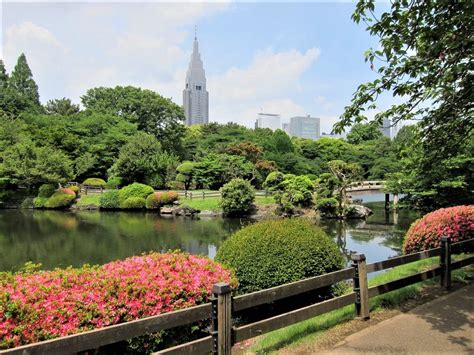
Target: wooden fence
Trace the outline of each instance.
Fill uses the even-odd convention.
[[[57,354],[72,353],[97,348],[141,335],[180,326],[188,325],[201,320],[211,319],[211,330],[209,336],[161,351],[155,354],[203,354],[207,353],[230,354],[231,346],[236,343],[349,305],[354,303],[357,316],[363,319],[369,319],[369,299],[394,290],[438,276],[442,287],[451,288],[451,271],[474,263],[474,239],[452,244],[449,238],[442,238],[441,247],[413,254],[393,258],[367,265],[364,254],[353,254],[351,267],[323,275],[236,297],[232,297],[230,286],[224,283],[215,284],[213,290],[214,296],[212,302],[185,309],[72,335],[1,351],[0,354]],[[258,306],[344,281],[352,279],[353,289],[351,293],[314,304],[256,322],[236,327],[232,325],[232,314],[237,311],[248,310]],[[367,274],[439,255],[439,264],[425,271],[383,284],[369,287],[367,281]],[[470,252],[466,258],[451,262],[451,254]]]
[[[202,199],[216,197],[221,197],[221,192],[219,191],[177,191],[178,195],[181,197],[189,198],[190,200],[197,199]],[[265,190],[260,190],[255,192],[256,197],[257,196],[265,196],[263,197],[271,196],[271,193]]]

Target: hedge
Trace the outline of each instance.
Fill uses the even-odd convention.
[[[255,223],[240,230],[224,241],[217,253],[215,260],[222,263],[235,271],[240,284],[238,291],[244,293],[256,291],[341,269],[344,265],[344,260],[335,242],[320,229],[304,219],[295,219],[268,220]]]
[[[74,201],[76,197],[75,193],[74,192],[70,190],[67,192],[63,191],[69,189],[62,189],[57,191],[44,203],[44,207],[46,208],[53,209],[65,208],[71,206]]]
[[[457,207],[443,208],[427,214],[413,223],[409,229],[405,236],[403,247],[403,251],[407,254],[438,247],[440,246],[440,238],[444,236],[451,237],[453,242],[465,240],[474,237],[474,206],[455,206]]]
[[[121,205],[121,207],[124,209],[141,209],[145,208],[146,204],[146,200],[144,198],[140,197],[128,197]]]
[[[103,187],[107,184],[106,183],[103,179],[99,178],[87,178],[83,183],[83,185],[85,185],[97,187]]]
[[[119,194],[120,204],[122,205],[125,201],[126,200],[131,197],[139,197],[145,199],[147,198],[147,196],[154,192],[154,189],[150,186],[144,184],[138,183],[133,183],[131,184],[126,186],[119,190]]]
[[[147,255],[133,257],[99,266],[87,266],[47,271],[20,272],[16,274],[0,273],[0,348],[7,348],[86,331],[189,307],[209,301],[213,284],[217,282],[230,282],[235,288],[236,282],[230,271],[207,258],[181,253],[173,253],[165,254],[153,253]],[[140,353],[149,352],[154,349],[152,344],[141,342],[142,349],[135,349]],[[167,332],[162,332],[152,335],[156,344],[161,342]]]
[[[103,209],[119,209],[120,207],[119,192],[118,190],[107,190],[102,194],[101,195],[99,201],[99,207]]]

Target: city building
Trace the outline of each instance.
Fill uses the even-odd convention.
[[[296,137],[312,139],[318,139],[320,136],[320,118],[312,117],[309,115],[305,117],[299,116],[290,118],[290,135]]]
[[[391,133],[391,129],[392,123],[390,119],[386,119],[386,117],[383,121],[382,125],[380,128],[380,129],[384,136],[390,138],[392,137]]]
[[[274,131],[278,129],[281,129],[281,125],[280,120],[281,118],[279,114],[259,113],[255,124],[255,128],[268,128]]]
[[[209,94],[206,88],[206,78],[202,60],[199,51],[197,38],[195,35],[193,46],[193,51],[188,69],[186,75],[185,88],[183,91],[183,106],[187,125],[200,124],[207,124],[209,121]]]
[[[288,123],[282,123],[282,130],[288,135],[290,135],[290,124]]]

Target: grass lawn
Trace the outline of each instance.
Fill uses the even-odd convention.
[[[251,353],[274,353],[284,348],[285,353],[299,352],[298,348],[305,348],[308,343],[307,349],[318,340],[322,338],[326,331],[335,326],[355,318],[355,312],[353,304],[345,307],[316,317],[288,327],[274,331],[257,338],[255,343],[249,349]],[[374,298],[370,299],[370,309],[372,313],[385,312],[398,306],[404,302],[419,295],[422,291],[423,287],[439,283],[439,278],[435,278],[429,280],[405,287]],[[413,274],[422,271],[431,267],[438,263],[439,258],[430,258],[394,268],[378,275],[369,280],[369,287],[374,285],[381,284]],[[467,278],[472,278],[474,275],[474,269],[472,266],[466,269],[460,269],[453,271],[452,276],[453,281],[461,282],[465,283]]]
[[[99,206],[100,197],[101,195],[100,193],[96,194],[89,193],[88,195],[83,194],[79,197],[81,198],[77,200],[76,205],[81,206],[94,205]]]
[[[219,205],[220,197],[207,197],[203,199],[202,197],[194,197],[193,199],[181,197],[180,200],[181,205],[186,205],[195,209],[201,210],[202,211],[206,210],[210,210],[214,212],[223,212]],[[257,196],[254,203],[258,206],[271,205],[275,203],[273,198],[270,196],[264,197],[266,196]]]

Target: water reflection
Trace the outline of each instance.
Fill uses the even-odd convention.
[[[176,217],[161,217],[154,213],[100,212],[94,211],[72,212],[50,211],[0,210],[0,270],[16,270],[28,261],[42,263],[44,268],[65,267],[70,265],[79,266],[86,264],[100,264],[150,251],[164,252],[179,249],[195,254],[206,255],[213,258],[222,242],[231,234],[252,221],[242,219],[231,219],[213,218],[196,220]],[[386,215],[383,204],[368,204],[375,214],[366,221],[322,221],[318,222],[337,243],[348,260],[352,250],[366,255],[369,263],[400,254],[403,236],[412,221],[419,216],[409,211],[401,211],[397,217],[392,214]]]

